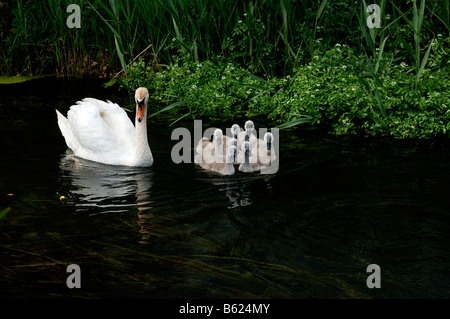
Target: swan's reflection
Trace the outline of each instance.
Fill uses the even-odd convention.
[[[121,166],[115,166],[107,165],[86,160],[77,157],[69,150],[62,156],[60,162],[60,169],[63,184],[69,183],[69,185],[63,185],[70,190],[71,197],[76,199],[73,202],[76,207],[76,212],[83,212],[93,215],[118,212],[126,212],[137,208],[138,212],[138,223],[140,224],[142,233],[146,233],[146,229],[150,226],[152,202],[150,196],[152,185],[152,170],[147,168],[141,168]]]
[[[208,174],[208,178],[196,178],[199,180],[206,181],[213,185],[217,186],[220,192],[225,192],[226,197],[229,199],[230,203],[229,209],[240,207],[250,206],[253,204],[254,200],[251,188],[253,183],[258,182],[258,183],[263,182],[270,195],[272,192],[272,186],[270,182],[275,175],[247,174],[239,174],[240,172],[231,176],[219,176],[215,174]],[[198,169],[199,173],[203,171]]]

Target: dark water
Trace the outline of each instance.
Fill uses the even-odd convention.
[[[173,164],[169,154],[175,142],[169,137],[174,128],[152,118],[149,122],[149,141],[155,160],[154,166],[147,169],[108,166],[75,158],[67,149],[57,126],[55,108],[65,113],[71,104],[86,96],[112,100],[124,106],[128,101],[127,97],[112,90],[104,90],[95,82],[42,80],[26,84],[1,87],[0,118],[0,211],[7,207],[12,208],[0,222],[0,298],[40,298],[65,297],[102,298],[106,297],[177,298],[450,298],[450,143],[446,140],[417,142],[380,140],[367,138],[323,136],[302,130],[280,133],[280,169],[276,175],[253,175],[238,173],[229,178],[206,173],[193,164]],[[81,267],[81,289],[68,289],[66,267],[75,263]],[[366,267],[375,263],[381,268],[381,288],[368,289]]]

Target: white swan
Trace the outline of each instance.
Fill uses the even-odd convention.
[[[268,132],[266,132],[263,138],[263,140],[259,139],[258,138],[257,151],[257,161],[260,166],[270,166],[271,162],[275,161],[276,158],[275,149],[273,145],[274,138],[272,133]]]
[[[196,147],[195,163],[200,164],[200,166],[206,166],[215,162],[216,161],[224,162],[223,157],[223,150],[224,146],[223,139],[223,133],[221,129],[215,129],[213,136],[213,141],[211,142],[208,138],[204,137],[200,139]]]
[[[225,157],[225,161],[223,162],[215,162],[211,165],[210,170],[217,173],[224,175],[232,175],[235,173],[234,164],[235,156],[236,158],[237,149],[235,145],[229,144],[227,147]]]
[[[131,166],[150,167],[153,163],[153,157],[147,139],[147,128],[146,124],[149,93],[147,89],[142,87],[137,89],[135,94],[136,106],[135,127],[125,111],[118,105],[109,101],[106,102],[91,98],[86,98],[71,106],[66,119],[57,109],[58,125],[68,147],[73,151],[76,156],[89,160],[106,164]]]
[[[235,143],[224,143],[223,141],[219,142],[221,134],[215,134],[212,143],[205,137],[200,140],[196,148],[197,153],[195,157],[195,162],[204,169],[210,171],[216,172],[223,175],[234,175],[234,164],[236,157],[237,151]],[[223,152],[224,145],[226,147],[226,151],[224,154]]]

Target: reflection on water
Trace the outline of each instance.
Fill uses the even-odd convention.
[[[154,117],[150,119],[149,141],[156,160],[152,168],[137,168],[110,166],[76,158],[66,147],[59,131],[53,106],[63,110],[80,98],[99,94],[104,90],[84,83],[81,90],[70,85],[70,95],[53,95],[66,90],[8,92],[0,102],[0,208],[12,207],[6,216],[0,220],[0,297],[32,297],[79,296],[93,298],[103,297],[222,298],[388,298],[449,297],[450,257],[448,253],[450,226],[450,199],[448,195],[450,152],[450,141],[395,142],[370,139],[322,137],[302,132],[283,132],[279,150],[283,154],[279,171],[273,175],[236,173],[232,176],[222,176],[206,172],[193,164],[174,164],[170,158],[172,128],[165,123],[156,128]],[[66,267],[73,262],[79,264],[83,273],[81,290],[69,291],[65,285]],[[366,288],[366,266],[379,263],[382,274],[382,289],[375,290]]]
[[[94,215],[97,214],[129,211],[132,207],[137,207],[139,211],[145,211],[151,208],[151,203],[150,194],[152,186],[152,170],[132,167],[107,165],[86,160],[74,156],[72,152],[69,150],[61,157],[60,166],[62,181],[64,183],[70,182],[72,186],[71,195],[77,199],[74,202],[78,212],[88,212]],[[134,197],[137,199],[134,202],[129,199]]]
[[[265,188],[270,190],[272,188],[270,181],[275,175],[262,175],[258,173],[247,173],[237,172],[232,176],[223,176],[215,175],[209,172],[207,178],[197,178],[197,179],[215,186],[221,194],[223,192],[230,202],[228,208],[231,209],[239,207],[252,206],[255,197],[252,193],[251,184],[255,182],[262,182],[265,184]]]
[[[61,157],[60,165],[61,181],[62,184],[70,183],[67,188],[70,189],[71,202],[76,207],[76,211],[86,213],[90,215],[125,212],[136,209],[138,216],[138,223],[141,227],[140,231],[143,235],[143,243],[147,238],[146,234],[153,223],[151,223],[152,216],[151,212],[152,204],[151,196],[152,180],[153,170],[146,168],[119,166],[113,166],[86,160],[75,156],[71,150],[67,150]]]

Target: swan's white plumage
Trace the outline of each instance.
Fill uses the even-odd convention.
[[[273,143],[274,142],[274,138],[272,133],[266,132],[263,139],[258,139],[257,142],[257,147],[256,151],[257,151],[258,164],[261,166],[270,166],[271,162],[275,161],[276,157],[275,150]],[[271,146],[269,151],[268,147],[269,142]],[[253,150],[255,150],[254,147]]]
[[[257,157],[256,155],[252,153],[252,148],[253,150],[251,143],[248,141],[244,141],[241,146],[242,153],[240,155],[240,161],[239,170],[246,173],[254,172],[260,170],[260,166],[257,162]]]
[[[58,118],[58,124],[68,147],[73,151],[76,156],[97,162],[113,165],[140,166],[151,166],[153,162],[153,158],[147,141],[145,120],[140,123],[135,124],[140,126],[138,132],[125,111],[118,105],[109,101],[105,102],[92,98],[85,98],[71,106],[66,118],[60,112],[56,110]]]
[[[237,135],[238,135],[238,149],[242,149],[242,143],[247,140],[251,143],[252,146],[256,145],[257,141],[257,138],[253,121],[249,120],[245,123],[244,127],[244,131],[239,131]],[[248,135],[248,139],[246,138]]]
[[[195,149],[197,154],[195,156],[195,162],[204,169],[224,175],[230,175],[234,174],[234,159],[237,151],[236,146],[237,140],[224,136],[221,129],[215,129],[213,140],[212,143],[208,138],[204,137],[199,141]]]

